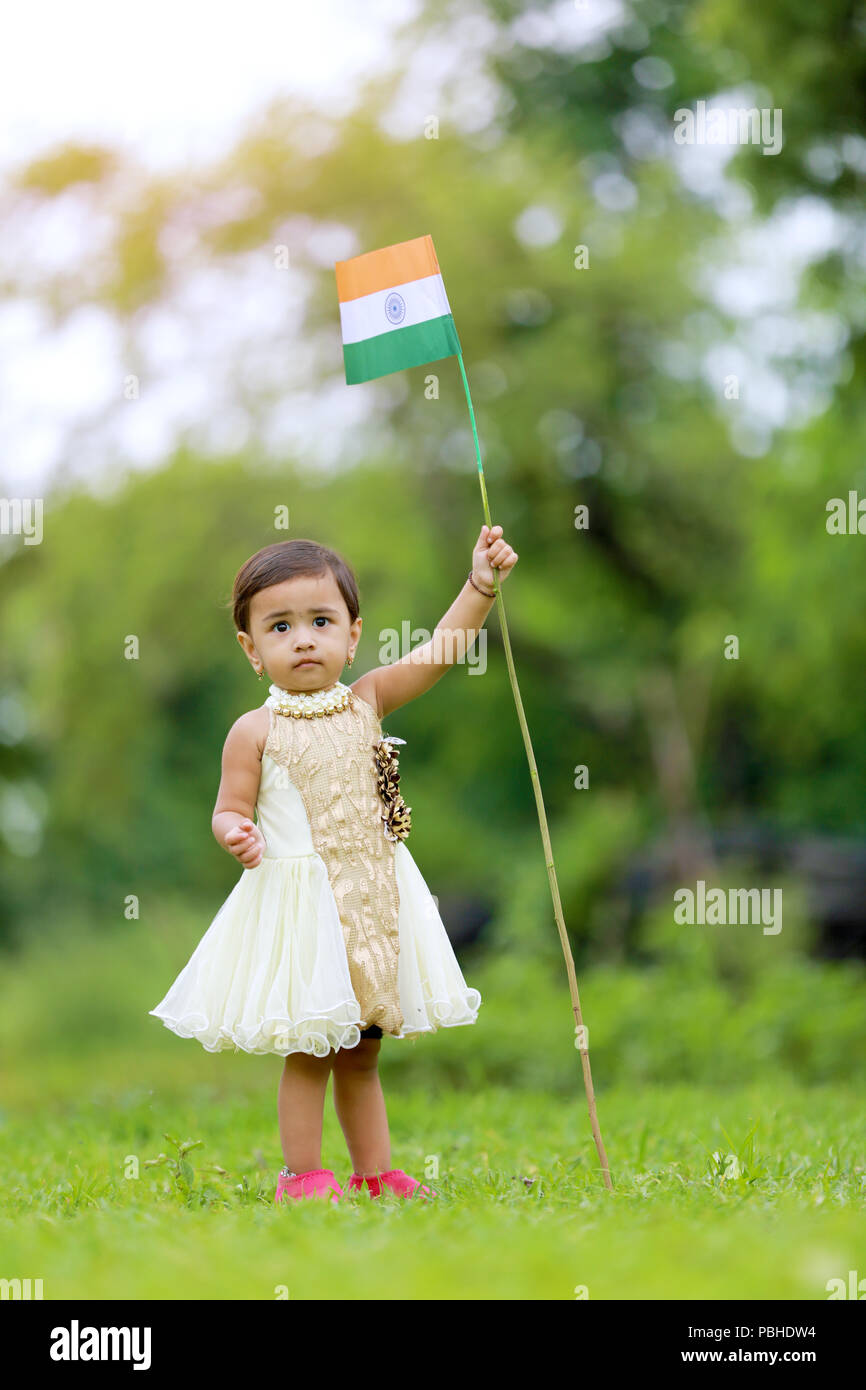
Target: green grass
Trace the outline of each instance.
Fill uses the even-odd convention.
[[[826,1299],[828,1279],[866,1276],[866,1046],[861,1025],[863,970],[762,957],[749,978],[724,982],[704,963],[653,970],[608,966],[580,972],[599,1118],[616,1186],[603,1187],[591,1133],[564,972],[512,951],[462,963],[484,1000],[477,1024],[409,1042],[384,1040],[380,1065],[391,1128],[392,1164],[430,1182],[441,1195],[431,1204],[349,1197],[336,1208],[316,1201],[273,1206],[280,1154],[275,1106],[282,1059],[205,1051],[147,1015],[199,939],[201,914],[162,902],[152,923],[91,934],[64,930],[6,961],[0,981],[0,1278],[42,1278],[45,1299],[574,1299],[584,1285],[590,1299]],[[351,1166],[328,1087],[322,1160],[344,1183]],[[182,1158],[168,1136],[195,1144]]]
[[[422,1205],[357,1195],[335,1208],[314,1201],[273,1206],[279,1155],[274,1114],[278,1059],[253,1059],[245,1090],[196,1085],[182,1097],[139,1088],[106,1090],[85,1100],[4,1117],[0,1134],[4,1178],[0,1218],[3,1277],[43,1277],[45,1299],[308,1299],[573,1299],[582,1285],[591,1299],[827,1299],[826,1280],[866,1269],[866,1120],[856,1095],[843,1086],[807,1089],[761,1083],[733,1092],[688,1086],[616,1090],[599,1097],[599,1114],[616,1186],[611,1194],[601,1184],[578,1072],[574,1100],[495,1088],[481,1094],[415,1091],[389,1096],[393,1164],[424,1178],[431,1158],[438,1164],[437,1202]],[[328,1091],[323,1157],[342,1183],[351,1168]],[[180,1162],[166,1134],[202,1142]],[[162,1152],[170,1161],[147,1167]]]

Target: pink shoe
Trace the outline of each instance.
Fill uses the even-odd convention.
[[[436,1192],[400,1170],[388,1170],[377,1176],[373,1175],[363,1176],[353,1172],[346,1187],[348,1191],[361,1190],[366,1182],[371,1198],[377,1198],[381,1196],[383,1188],[401,1197],[415,1197],[425,1200],[438,1196]]]
[[[279,1175],[274,1204],[279,1205],[284,1197],[295,1199],[310,1197],[326,1197],[331,1194],[330,1200],[335,1204],[343,1194],[332,1170],[313,1170],[300,1174],[294,1173],[284,1166]]]

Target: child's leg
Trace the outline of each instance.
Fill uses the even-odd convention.
[[[378,1071],[378,1055],[381,1045],[379,1038],[362,1038],[356,1048],[342,1049],[333,1055],[334,1099],[335,1107],[347,1144],[355,1173],[371,1175],[389,1170],[391,1166],[389,1131],[384,1098]]]
[[[286,1057],[279,1088],[278,1113],[281,1143],[285,1163],[291,1171],[300,1174],[322,1167],[321,1151],[324,1099],[334,1053],[321,1057],[303,1053],[292,1053]]]

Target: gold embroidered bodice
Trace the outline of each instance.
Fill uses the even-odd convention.
[[[399,898],[394,865],[395,843],[385,834],[384,807],[377,780],[375,749],[382,737],[381,722],[372,706],[353,692],[348,708],[315,718],[292,718],[270,708],[269,732],[263,752],[284,770],[304,802],[314,848],[325,863],[342,925],[351,982],[361,1010],[361,1029],[376,1024],[386,1033],[399,1033],[403,1026],[398,987],[399,936],[398,931]]]

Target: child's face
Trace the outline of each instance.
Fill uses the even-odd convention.
[[[250,604],[249,633],[238,633],[238,638],[256,670],[263,668],[271,682],[288,691],[311,692],[326,688],[339,679],[349,656],[353,655],[360,637],[362,622],[360,617],[351,624],[348,610],[332,573],[329,569],[324,575],[297,577],[256,592]],[[318,664],[299,665],[306,658]]]

